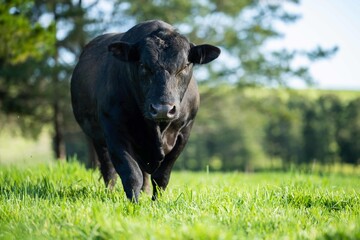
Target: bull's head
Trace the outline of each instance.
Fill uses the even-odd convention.
[[[180,104],[183,98],[192,76],[192,71],[194,64],[205,64],[210,62],[218,57],[220,53],[220,49],[214,46],[205,44],[196,46],[189,42],[186,38],[174,31],[166,30],[158,30],[137,43],[133,44],[121,41],[110,44],[108,48],[114,55],[114,56],[122,61],[131,62],[133,66],[132,71],[137,83],[137,88],[141,89],[140,98],[140,104],[145,117],[156,122],[167,122],[175,119],[179,117]]]

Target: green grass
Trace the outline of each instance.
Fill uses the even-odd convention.
[[[0,166],[0,239],[360,239],[360,177],[356,175],[331,174],[322,176],[318,175],[291,173],[258,173],[254,174],[232,173],[204,173],[174,172],[169,187],[158,201],[152,202],[149,196],[142,194],[139,204],[133,204],[126,200],[119,182],[115,191],[105,189],[97,171],[86,170],[77,163],[64,163],[66,164],[38,165],[27,168],[12,166]]]
[[[51,138],[49,132],[45,130],[40,134],[38,139],[36,140],[29,138],[25,138],[18,133],[12,133],[10,129],[11,126],[6,127],[8,128],[2,129],[0,127],[0,165],[18,165],[25,166],[25,167],[40,163],[47,163],[53,160],[53,154],[51,150]]]

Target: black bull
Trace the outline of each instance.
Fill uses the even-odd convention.
[[[73,72],[71,83],[71,91],[73,110],[75,117],[85,134],[92,140],[100,162],[100,169],[106,185],[110,187],[114,186],[117,172],[120,176],[126,196],[130,199],[137,201],[141,190],[148,191],[150,174],[153,187],[153,200],[157,197],[158,189],[165,189],[168,184],[172,167],[187,142],[199,104],[199,95],[196,83],[192,75],[192,69],[195,64],[205,64],[217,58],[220,53],[220,48],[205,44],[196,46],[188,41],[185,37],[176,32],[172,26],[162,21],[148,21],[135,26],[125,33],[107,34],[98,37],[93,40],[85,47]]]

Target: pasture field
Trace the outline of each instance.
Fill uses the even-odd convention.
[[[0,165],[0,239],[360,239],[360,176],[356,174],[336,174],[272,173],[211,173],[174,172],[168,189],[158,201],[153,202],[148,195],[142,194],[139,204],[134,204],[126,200],[119,181],[115,192],[105,189],[97,171],[87,170],[76,162],[57,164],[39,164],[27,167]]]

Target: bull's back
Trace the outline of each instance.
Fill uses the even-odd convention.
[[[110,43],[121,40],[122,34],[106,34],[96,38],[87,44],[84,49],[74,70],[71,81],[71,96],[74,115],[77,121],[85,133],[92,138],[101,138],[101,131],[97,116],[97,111],[98,107],[96,98],[98,91],[102,91],[99,88],[101,81],[107,78],[105,69],[109,64],[112,59],[109,55],[107,47]]]

